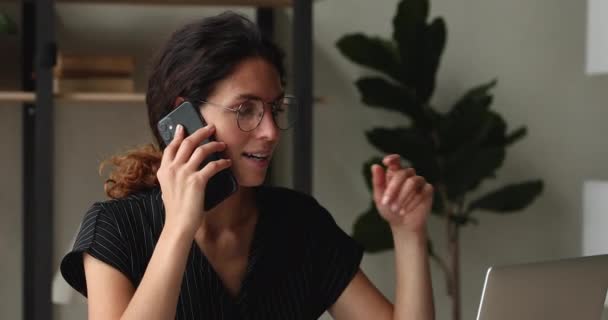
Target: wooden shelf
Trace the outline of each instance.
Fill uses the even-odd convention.
[[[141,104],[145,104],[145,93],[137,93],[87,92],[81,92],[77,93],[73,93],[55,94],[55,100],[61,102],[77,102],[100,103],[120,103]],[[22,91],[0,91],[0,105],[7,103],[30,103],[35,102],[35,93]],[[327,98],[323,97],[313,97],[313,103],[322,105],[328,103]]]
[[[111,4],[145,5],[196,5],[219,6],[238,6],[261,7],[287,7],[292,6],[292,0],[56,0],[57,3],[79,3],[84,4],[89,3],[104,4],[102,3]]]
[[[74,93],[55,94],[55,100],[59,102],[72,102],[95,103],[126,103],[141,104],[145,103],[145,93],[120,93],[86,92]],[[35,93],[31,92],[17,91],[0,91],[0,104],[7,103],[18,103],[35,102]]]

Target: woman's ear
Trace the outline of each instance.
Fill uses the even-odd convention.
[[[175,108],[185,101],[185,99],[183,97],[179,96],[175,99],[174,105],[174,109]]]

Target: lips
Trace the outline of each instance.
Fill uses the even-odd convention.
[[[266,160],[270,157],[270,153],[268,152],[245,152],[242,154],[246,157],[256,160]]]

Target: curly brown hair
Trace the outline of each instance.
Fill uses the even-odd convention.
[[[103,161],[99,168],[99,174],[102,175],[104,170],[107,166],[113,166],[114,168],[104,183],[104,192],[112,199],[122,198],[139,191],[157,186],[158,182],[156,175],[161,163],[162,151],[152,144],[148,144],[139,148],[132,149],[125,154],[119,155],[115,155]]]
[[[285,83],[285,72],[283,64],[284,54],[274,43],[262,36],[257,26],[244,16],[229,11],[224,13],[187,24],[173,33],[169,39],[160,50],[152,65],[146,95],[146,102],[150,128],[159,147],[151,144],[131,150],[122,155],[115,155],[101,163],[100,175],[109,164],[115,167],[104,184],[105,193],[111,198],[121,198],[146,189],[158,186],[158,181],[156,175],[165,145],[156,126],[159,120],[172,111],[177,98],[181,97],[188,101],[196,101],[205,100],[213,91],[217,83],[231,74],[236,66],[244,60],[253,57],[263,58],[276,68],[283,84]]]

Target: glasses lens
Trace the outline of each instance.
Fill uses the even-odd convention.
[[[296,117],[298,113],[298,107],[295,98],[291,96],[285,96],[276,106],[273,110],[273,115],[275,122],[279,128],[285,130],[291,128],[296,121]]]
[[[263,102],[256,100],[248,100],[242,103],[238,111],[237,118],[238,124],[240,129],[244,131],[249,131],[253,130],[257,127],[261,120],[263,116],[264,112],[264,107]]]

